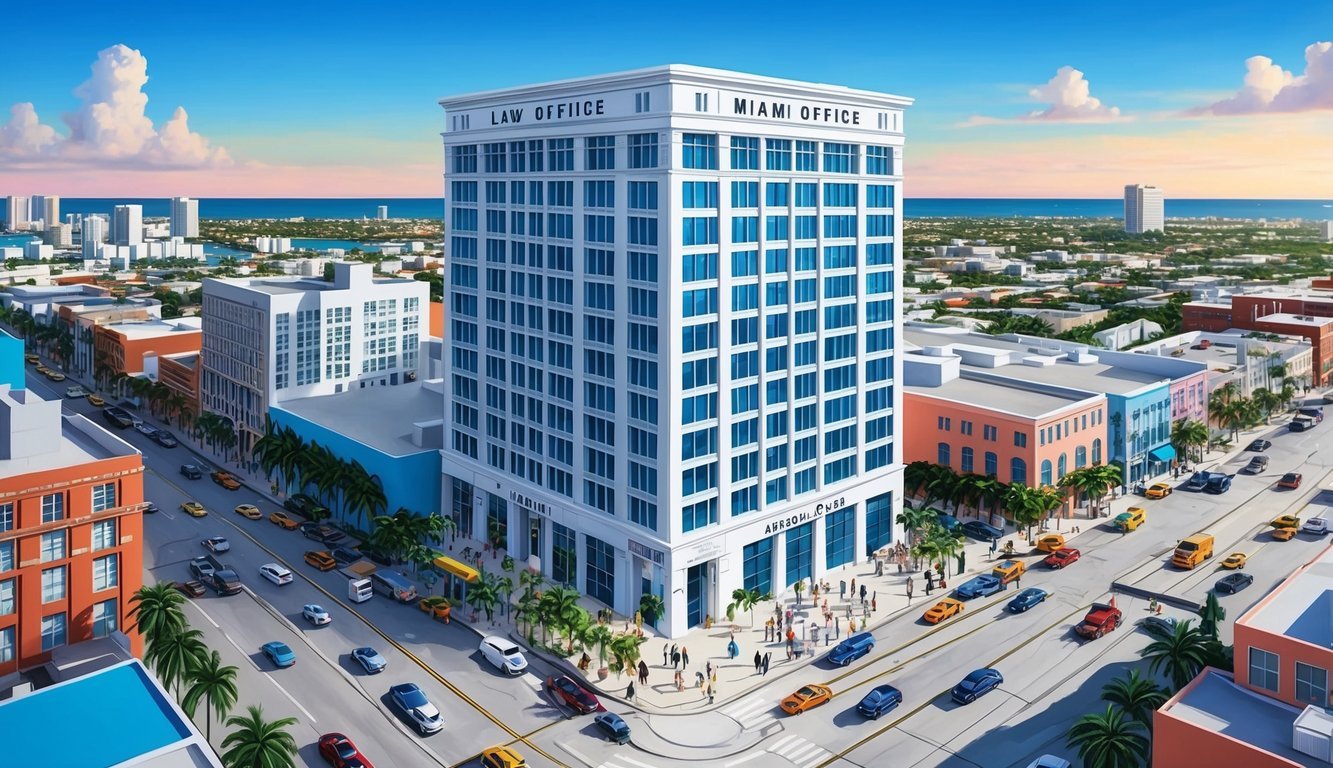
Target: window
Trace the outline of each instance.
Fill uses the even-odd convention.
[[[629,158],[629,169],[649,169],[658,167],[658,133],[644,133],[642,134],[632,134],[628,136]]]
[[[14,554],[15,542],[11,540],[9,541],[0,542],[0,573],[14,569]]]
[[[1041,467],[1040,483],[1044,486],[1048,486],[1052,485],[1052,465],[1050,459],[1042,460]]]
[[[552,576],[554,582],[573,586],[576,579],[577,567],[576,532],[572,529],[557,523],[553,523],[553,543]]]
[[[585,138],[585,170],[615,170],[615,136],[597,136]]]
[[[786,534],[786,579],[792,583],[803,580],[808,582],[812,578],[813,572],[813,555],[814,523],[806,523],[795,528],[788,530]]]
[[[1021,458],[1016,457],[1011,459],[1011,483],[1016,484],[1026,484],[1027,480],[1026,462]]]
[[[831,569],[854,561],[855,528],[855,517],[856,507],[853,505],[830,513],[825,517],[826,535],[826,568]]]
[[[870,175],[892,175],[893,171],[892,156],[892,148],[883,146],[866,146],[866,163],[865,174]]]
[[[736,170],[759,170],[759,139],[755,137],[746,137],[732,136],[731,141],[731,169]]]
[[[93,591],[100,591],[114,587],[118,585],[118,555],[113,554],[93,559]]]
[[[993,452],[987,451],[984,455],[984,474],[989,477],[995,478],[998,473],[998,461],[997,454]]]
[[[817,162],[818,144],[816,141],[799,140],[795,142],[796,152],[796,171],[808,171],[812,172],[818,170]],[[812,200],[808,205],[815,205]],[[808,185],[813,188],[814,184]]]
[[[853,144],[826,142],[824,146],[824,155],[823,170],[827,173],[855,173],[857,169],[856,155],[857,151],[857,146]]]
[[[614,599],[615,563],[614,559],[615,553],[614,547],[591,536],[586,536],[586,554],[588,559],[586,567],[586,591],[588,595],[608,605],[613,605]]]
[[[1015,447],[1026,448],[1028,443],[1028,435],[1023,432],[1015,431],[1013,434],[1013,443]]]
[[[0,581],[0,616],[12,615],[15,611],[15,579],[8,579],[10,580]]]
[[[937,464],[944,467],[950,467],[950,445],[947,443],[940,442],[937,447]]]
[[[93,604],[93,637],[105,637],[118,630],[117,609],[117,601],[113,599]]]
[[[43,570],[41,574],[42,596],[42,603],[44,604],[65,599],[67,594],[66,581],[67,570],[66,566],[59,566],[54,568]]]
[[[92,512],[98,512],[116,508],[116,487],[114,483],[107,483],[94,486],[92,490]]]
[[[688,169],[713,170],[718,169],[717,148],[717,136],[709,134],[698,134],[684,133],[682,137],[682,167]]]
[[[60,530],[41,534],[41,562],[52,562],[66,557],[66,531]]]
[[[892,493],[885,493],[871,498],[866,501],[866,547],[865,554],[868,556],[881,547],[891,543],[893,526]]]
[[[762,594],[770,594],[772,590],[773,537],[769,537],[743,546],[743,585],[746,590],[757,590]]]
[[[14,503],[8,503],[0,504],[0,532],[4,532],[13,530],[15,524],[14,517]]]
[[[1280,661],[1278,655],[1255,647],[1251,647],[1249,662],[1249,681],[1250,685],[1276,693],[1279,689],[1279,665]]]
[[[1061,453],[1058,459],[1057,469],[1058,471],[1057,480],[1064,478],[1067,473],[1067,454]]]
[[[684,505],[682,509],[682,530],[687,533],[694,530],[718,523],[717,506],[717,497],[712,497],[693,503]],[[716,463],[697,468],[702,469],[707,468],[715,470]]]
[[[1100,437],[1093,440],[1092,453],[1092,465],[1100,465],[1102,461],[1102,445]]]
[[[1075,468],[1083,468],[1087,463],[1087,450],[1085,446],[1078,446],[1075,450]]]
[[[1327,706],[1328,700],[1328,673],[1326,669],[1313,666],[1297,661],[1295,665],[1295,699],[1300,702],[1321,707]]]
[[[63,519],[64,507],[64,498],[63,494],[50,494],[42,496],[42,515],[41,520],[44,524],[58,521]]]
[[[657,183],[648,181],[629,181],[628,186],[629,208],[636,210],[656,210],[658,206]]]
[[[785,139],[765,139],[766,161],[767,170],[775,170],[788,171],[792,169],[792,141]]]
[[[974,450],[970,447],[963,447],[960,452],[960,471],[965,474],[974,472]]]
[[[16,639],[15,627],[8,627],[0,630],[0,664],[4,664],[13,661],[16,655],[15,649]]]
[[[52,616],[43,617],[41,632],[43,652],[50,651],[57,647],[65,645],[66,641],[66,616],[63,612]]]
[[[560,139],[547,139],[547,146],[550,171],[574,171],[574,140],[570,138],[562,138]]]

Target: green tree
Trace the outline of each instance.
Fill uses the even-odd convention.
[[[1105,713],[1091,713],[1083,716],[1069,730],[1067,744],[1078,749],[1080,759],[1086,768],[1138,768],[1147,757],[1149,749],[1148,739],[1142,733],[1137,723],[1112,705],[1108,705]]]
[[[198,668],[205,658],[208,650],[202,639],[202,631],[195,629],[183,629],[156,637],[146,648],[144,660],[152,666],[163,685],[172,689],[178,696],[181,683],[188,680],[192,670]]]
[[[1203,669],[1210,656],[1207,638],[1191,621],[1179,621],[1170,633],[1162,633],[1151,643],[1140,651],[1140,656],[1150,661],[1150,671],[1155,674],[1163,673],[1171,681],[1171,692],[1179,691]]]
[[[993,335],[1010,334],[1018,334],[1043,337],[1050,337],[1054,335],[1052,326],[1047,322],[1037,317],[1004,312],[990,314],[987,318],[992,318],[990,323],[985,329],[985,333]]]
[[[1201,462],[1203,458],[1203,451],[1207,446],[1209,438],[1209,430],[1206,423],[1196,420],[1179,419],[1173,423],[1171,433],[1171,442],[1180,453],[1188,459],[1193,455],[1195,461]]]
[[[729,621],[734,621],[734,614],[736,610],[744,610],[750,614],[750,626],[754,627],[754,620],[753,609],[761,602],[771,599],[771,595],[762,592],[756,588],[751,589],[737,588],[732,592],[732,601],[725,610]]]
[[[1226,614],[1225,610],[1219,603],[1215,591],[1209,590],[1204,604],[1198,612],[1200,619],[1200,632],[1206,637],[1216,641],[1219,636],[1219,625],[1225,618]]]
[[[224,666],[218,651],[210,651],[187,673],[191,683],[182,702],[182,707],[192,719],[201,701],[206,702],[206,737],[211,740],[211,715],[215,712],[221,721],[235,704],[239,693],[236,684],[237,668],[233,666]]]
[[[630,671],[636,667],[640,658],[641,644],[639,639],[636,635],[628,633],[622,633],[617,635],[610,641],[610,651],[616,660],[619,670]]]
[[[646,593],[641,596],[639,604],[639,610],[644,619],[651,626],[656,627],[657,621],[665,614],[665,605],[663,600],[660,596],[650,593]]]
[[[608,656],[608,649],[613,639],[613,634],[610,628],[602,624],[592,624],[583,631],[581,639],[585,645],[596,648],[599,661],[602,668],[606,667]]]
[[[132,626],[138,630],[146,643],[151,644],[164,636],[184,630],[187,624],[183,611],[184,597],[175,587],[173,582],[160,582],[151,586],[146,585],[137,590],[130,599],[131,607],[128,615]]]
[[[1139,669],[1131,669],[1128,675],[1116,678],[1102,688],[1101,700],[1117,706],[1134,721],[1140,724],[1147,732],[1151,734],[1153,713],[1169,699],[1166,692],[1153,681],[1141,675]]]
[[[261,706],[249,706],[245,715],[232,717],[227,720],[227,726],[234,729],[224,740],[222,760],[226,768],[293,768],[298,746],[288,730],[298,724],[296,718],[283,718],[273,721],[265,720]]]
[[[562,585],[555,585],[542,595],[539,608],[544,625],[548,625],[561,633],[568,641],[568,652],[572,655],[574,640],[578,637],[580,628],[588,624],[588,613],[579,603],[580,594],[573,588]]]
[[[1048,513],[1046,502],[1047,493],[1041,488],[1031,487],[1015,483],[1008,486],[1004,498],[1005,506],[1010,516],[1016,524],[1026,527],[1026,534],[1030,539],[1032,526],[1040,523]]]

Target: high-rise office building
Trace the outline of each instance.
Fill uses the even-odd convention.
[[[108,238],[109,220],[103,215],[94,214],[83,216],[80,223],[82,258],[86,260],[98,259],[101,244],[106,242]]]
[[[29,199],[25,196],[10,196],[6,198],[5,218],[4,225],[11,231],[27,231],[29,221]]]
[[[114,207],[113,214],[112,239],[115,245],[122,246],[136,245],[143,242],[142,205],[119,205]]]
[[[1319,223],[1319,228],[1320,238],[1325,242],[1333,242],[1333,220],[1326,220]]]
[[[53,224],[60,223],[60,196],[48,196],[38,195],[31,198],[29,204],[29,223],[42,222],[42,230],[49,229]]]
[[[376,218],[379,220],[388,220],[388,205],[379,205],[377,208],[377,214]]]
[[[723,613],[735,588],[780,592],[897,541],[895,510],[901,508],[902,471],[896,412],[901,406],[899,355],[902,114],[912,101],[888,94],[675,65],[445,99],[446,247],[448,305],[443,509],[465,534],[502,542],[510,554],[626,615],[634,615],[645,592],[662,597],[667,609],[657,626],[672,637]]]
[[[199,232],[198,221],[198,212],[199,200],[187,197],[176,197],[171,200],[169,236],[187,238],[198,237]]]
[[[1125,231],[1132,234],[1140,234],[1150,231],[1164,231],[1164,200],[1162,191],[1155,186],[1141,185],[1127,185],[1124,189],[1124,211]]]

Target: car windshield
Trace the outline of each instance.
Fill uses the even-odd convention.
[[[804,687],[798,691],[797,695],[802,698],[810,698],[816,695],[816,691],[808,687]]]
[[[290,648],[286,645],[282,643],[277,643],[272,646],[274,652],[279,655],[286,655],[291,653]]]
[[[337,750],[339,757],[345,760],[354,757],[356,754],[356,749],[349,741],[343,740],[338,742],[337,743]]]
[[[405,706],[412,708],[420,708],[425,706],[429,703],[423,693],[417,687],[412,687],[400,690],[399,694]]]
[[[503,656],[510,657],[515,656],[520,654],[520,650],[515,646],[511,646],[506,648],[501,649],[500,652]]]
[[[970,687],[978,684],[986,678],[988,671],[986,670],[976,670],[968,675],[963,681],[963,685]]]

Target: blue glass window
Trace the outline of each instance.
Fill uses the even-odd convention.
[[[732,515],[737,516],[757,510],[759,506],[757,485],[750,486],[733,491],[731,495],[732,507]],[[753,477],[752,474],[746,477]]]
[[[737,277],[754,276],[758,274],[758,252],[755,250],[739,251],[732,252],[732,262],[731,277]]]
[[[784,182],[767,182],[765,189],[765,204],[770,207],[786,207],[789,203],[789,185]]]
[[[732,218],[732,243],[744,243],[757,242],[759,238],[758,216],[737,216]]]
[[[746,137],[732,136],[731,141],[731,169],[736,170],[759,170],[759,139],[755,137]]]
[[[1021,458],[1015,457],[1011,459],[1011,478],[1010,482],[1014,484],[1027,484],[1027,477],[1026,462]]]
[[[843,207],[855,207],[857,203],[857,185],[849,183],[824,183],[824,206]]]
[[[891,493],[885,493],[871,498],[866,501],[866,546],[865,555],[869,556],[878,549],[892,542],[893,506]]]
[[[942,442],[937,445],[937,464],[946,467],[950,466],[950,444]]]
[[[867,175],[893,175],[893,153],[891,147],[868,145],[866,149],[866,167],[865,171]]]
[[[792,141],[785,139],[770,139],[765,139],[766,159],[766,166],[768,170],[777,170],[788,171],[792,169]]]
[[[643,133],[641,134],[632,134],[628,136],[629,156],[629,169],[649,169],[658,167],[658,133]]]
[[[587,561],[586,568],[586,591],[588,595],[607,605],[614,605],[615,567],[615,551],[614,547],[591,536],[585,536]]]
[[[682,221],[682,244],[686,246],[697,245],[716,245],[718,241],[718,226],[717,217],[684,217]]]
[[[716,253],[705,253],[701,254],[686,254],[681,257],[682,269],[682,278],[684,282],[690,282],[716,279],[718,275]]]
[[[855,173],[857,169],[856,157],[857,146],[853,144],[826,142],[824,146],[824,157],[823,170],[827,173]]]
[[[574,142],[572,138],[562,138],[560,139],[547,139],[547,145],[550,171],[574,171]]]
[[[786,578],[791,583],[804,580],[808,582],[813,576],[813,548],[814,536],[813,523],[807,523],[786,531]]]
[[[758,188],[758,182],[746,181],[732,181],[731,186],[732,208],[757,208],[759,203]]]
[[[771,274],[786,273],[788,270],[788,263],[789,253],[788,249],[783,248],[781,249],[768,249],[765,253],[765,274]]]
[[[718,204],[718,182],[686,181],[682,184],[682,198],[681,207],[694,209],[701,208],[716,208]]]
[[[827,462],[823,465],[825,486],[830,485],[856,475],[857,456],[853,454],[835,461]]]
[[[684,133],[682,137],[682,167],[688,169],[713,170],[718,169],[717,146],[717,136],[712,134],[700,134]]]
[[[769,537],[743,546],[743,585],[746,590],[756,590],[762,594],[770,594],[773,590],[772,577],[773,555],[773,538]]]
[[[818,170],[817,159],[818,149],[818,145],[817,141],[799,140],[795,142],[796,154],[795,170],[813,172]]]
[[[585,170],[615,170],[615,136],[595,136],[585,138]]]
[[[682,509],[682,521],[683,531],[687,532],[713,524],[717,523],[718,519],[717,512],[717,497],[712,497],[690,504],[684,505]]]
[[[824,567],[831,569],[854,562],[856,507],[852,505],[825,515],[826,562]]]

